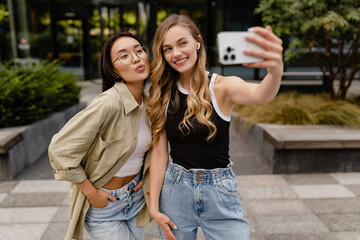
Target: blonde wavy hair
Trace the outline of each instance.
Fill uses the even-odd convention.
[[[151,124],[152,132],[152,145],[157,142],[162,131],[165,127],[166,119],[165,113],[167,104],[171,100],[169,111],[176,112],[179,106],[179,99],[176,82],[179,80],[180,74],[169,65],[166,61],[163,54],[162,46],[165,35],[169,29],[177,25],[186,27],[196,41],[200,42],[200,49],[197,60],[191,74],[192,78],[190,84],[190,89],[187,98],[187,109],[185,112],[184,118],[178,127],[186,136],[194,126],[193,116],[201,124],[205,125],[209,129],[209,134],[206,140],[210,141],[217,131],[216,127],[209,119],[213,110],[211,103],[211,95],[208,86],[208,79],[206,73],[206,54],[204,45],[200,36],[200,32],[196,25],[188,16],[174,14],[167,17],[158,27],[154,38],[152,50],[153,54],[153,60],[151,64],[151,79],[152,85],[150,89],[148,106],[147,111]]]

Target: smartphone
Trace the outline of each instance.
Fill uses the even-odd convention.
[[[220,32],[217,34],[218,46],[219,56],[219,60],[222,65],[233,65],[245,63],[250,63],[257,62],[265,60],[264,59],[256,57],[244,55],[243,50],[245,49],[264,50],[263,48],[253,43],[247,41],[245,38],[246,35],[252,35],[261,36],[255,33],[244,31],[234,31],[232,32]]]

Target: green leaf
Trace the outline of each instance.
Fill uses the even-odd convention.
[[[34,67],[24,66],[13,65],[11,61],[0,65],[0,79],[0,108],[1,112],[0,121],[0,127],[7,127],[27,124],[45,117],[50,113],[64,109],[78,103],[81,88],[77,85],[78,77],[72,73],[60,71],[61,64],[58,60],[50,63],[44,61]]]
[[[312,46],[312,50],[324,63],[324,68],[328,69],[332,68],[336,73],[340,61],[336,58],[342,54],[346,54],[349,50],[349,56],[356,55],[358,60],[360,56],[360,52],[354,52],[355,48],[348,48],[354,45],[360,45],[360,40],[355,38],[359,31],[360,19],[360,6],[358,0],[264,0],[260,0],[258,6],[255,10],[255,14],[261,14],[263,25],[271,25],[274,31],[278,36],[283,38],[284,42],[289,44],[284,52],[284,59],[286,63],[292,62],[301,56],[308,55],[307,46]],[[344,72],[348,71],[349,64],[342,64],[338,72]],[[339,54],[339,43],[344,43],[344,52]],[[346,92],[344,85],[340,91]],[[348,61],[348,55],[343,61]],[[315,54],[310,56],[315,57]]]

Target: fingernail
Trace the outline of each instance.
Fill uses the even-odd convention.
[[[250,28],[246,31],[253,32],[254,30],[254,28],[252,27]]]
[[[116,200],[119,201],[120,200],[117,196]]]
[[[177,226],[175,224],[173,228],[173,229],[177,230]]]
[[[245,34],[245,38],[247,39],[251,39],[252,37],[253,36],[249,34]]]

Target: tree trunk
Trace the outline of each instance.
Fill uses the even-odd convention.
[[[347,92],[347,88],[345,86],[345,79],[346,81],[345,77],[347,76],[342,76],[342,79],[339,79],[339,85],[338,94],[337,92],[338,99],[343,100],[345,100]]]
[[[345,85],[346,77],[346,67],[344,66],[343,65],[341,70],[340,68],[339,77],[339,83],[338,90],[337,95],[336,93],[338,99],[344,100],[346,96],[346,92],[347,92]]]
[[[335,99],[336,98],[335,94],[334,81],[335,76],[332,74],[331,73],[328,77],[328,87],[331,99]]]

